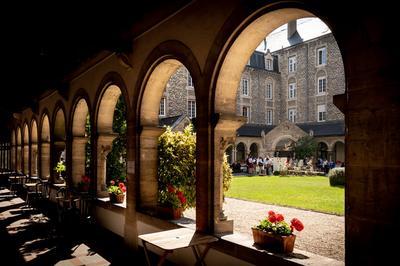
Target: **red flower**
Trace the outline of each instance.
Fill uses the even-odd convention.
[[[304,226],[301,221],[296,218],[293,218],[291,221],[291,226],[293,226],[295,230],[296,229],[298,231],[302,231],[304,228]]]
[[[269,211],[268,212],[268,216],[274,216],[275,214],[275,212],[271,210]]]
[[[186,198],[184,196],[180,196],[182,197],[179,197],[179,199],[181,203],[181,204],[185,204],[186,202]]]
[[[171,185],[169,185],[167,186],[168,192],[173,193],[175,193],[175,188]]]
[[[284,216],[281,214],[276,214],[275,217],[276,217],[276,221],[280,222],[284,220]]]
[[[115,185],[115,181],[113,180],[111,180],[110,183],[111,185]]]
[[[268,220],[272,223],[276,222],[277,220],[276,215],[270,215],[268,218]]]
[[[119,182],[119,188],[124,192],[126,192],[126,188],[125,184],[121,182],[120,184]]]

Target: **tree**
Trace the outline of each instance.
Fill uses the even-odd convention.
[[[313,137],[307,135],[307,136],[302,137],[295,142],[293,152],[294,150],[296,158],[300,159],[304,159],[306,157],[310,157],[314,155],[317,149],[317,144]]]
[[[158,202],[162,205],[167,206],[187,208],[188,207],[195,207],[195,196],[196,188],[195,183],[196,179],[195,175],[196,157],[196,135],[193,131],[193,127],[190,123],[182,132],[178,131],[172,131],[170,127],[167,127],[166,131],[159,137],[158,152],[159,163],[158,168]]]
[[[107,181],[113,180],[117,180],[122,182],[126,182],[126,157],[127,159],[126,142],[127,144],[126,137],[127,124],[126,117],[126,106],[122,95],[118,100],[114,112],[113,127],[113,131],[119,135],[113,140],[111,152],[107,156]]]

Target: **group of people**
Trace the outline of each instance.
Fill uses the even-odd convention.
[[[329,170],[336,167],[344,167],[344,162],[339,161],[335,162],[331,160],[328,161],[327,159],[318,158],[317,163],[316,161],[316,166],[318,170],[325,173],[326,174],[328,174]]]
[[[255,174],[266,175],[272,175],[273,173],[273,162],[272,158],[267,157],[263,158],[261,156],[259,157],[254,157],[249,154],[246,160],[247,173],[251,175]],[[233,163],[231,167],[232,167],[234,173],[238,173],[242,172],[241,170],[242,166],[240,162],[237,162]]]

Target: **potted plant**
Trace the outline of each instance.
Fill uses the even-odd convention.
[[[90,177],[85,175],[84,174],[81,178],[81,180],[77,185],[78,191],[83,192],[88,192],[90,187]]]
[[[159,191],[159,202],[158,213],[161,218],[170,219],[177,219],[181,218],[183,212],[187,206],[187,200],[183,192],[171,185],[168,185],[166,190]]]
[[[58,173],[59,177],[57,178],[62,181],[61,183],[65,182],[64,181],[64,178],[66,170],[66,165],[65,167],[64,161],[60,160],[57,164],[55,168],[54,166],[54,170]]]
[[[290,225],[285,221],[283,215],[270,210],[268,213],[268,217],[252,228],[254,243],[264,248],[270,249],[273,251],[283,253],[289,253],[293,252],[294,244],[296,236],[293,233],[294,230],[300,231],[304,229],[304,226],[301,221],[296,218],[293,218]]]
[[[107,190],[108,190],[109,195],[111,204],[112,203],[123,203],[123,202],[125,198],[126,187],[124,183],[123,182],[119,182],[118,185],[113,179],[111,182],[110,180],[110,185]]]

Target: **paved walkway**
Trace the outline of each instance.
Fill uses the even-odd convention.
[[[251,226],[258,224],[260,220],[267,216],[267,212],[270,210],[283,214],[286,221],[290,222],[291,218],[297,218],[301,220],[305,227],[303,231],[294,233],[297,235],[295,245],[296,248],[323,256],[332,258],[337,260],[344,261],[344,217],[293,208],[277,206],[230,198],[226,198],[224,206],[225,212],[229,219],[234,220],[234,231],[245,234],[252,238]],[[193,208],[184,212],[185,217],[195,219],[195,212]]]
[[[53,204],[46,207],[40,210],[35,210],[31,208],[27,208],[25,202],[19,197],[11,196],[8,189],[0,189],[0,238],[1,242],[0,257],[1,257],[0,264],[9,266],[18,265],[36,265],[40,266],[53,265],[61,266],[78,265],[94,265],[98,266],[115,265],[127,265],[127,261],[141,265],[145,265],[143,250],[136,254],[126,247],[122,238],[94,224],[86,224],[78,223],[74,224],[70,221],[66,224],[58,223],[57,216]]]

